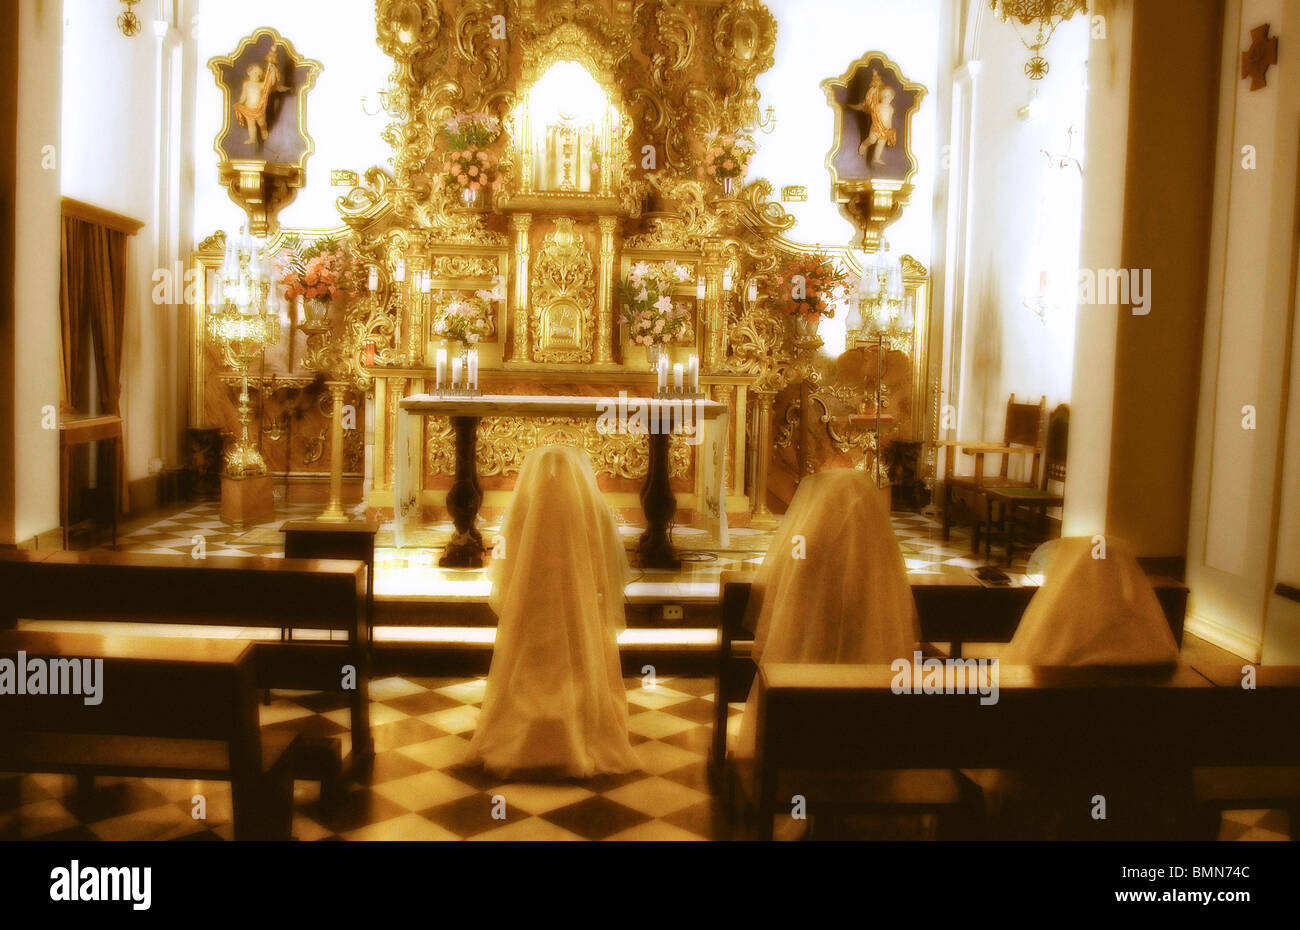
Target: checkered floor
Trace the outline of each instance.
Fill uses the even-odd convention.
[[[208,556],[252,555],[277,557],[283,554],[280,525],[287,520],[315,518],[322,506],[318,503],[279,503],[273,521],[239,529],[221,521],[217,502],[199,503],[190,508],[127,531],[119,539],[119,549],[145,553],[194,555],[197,546]],[[462,585],[475,574],[471,571],[441,572],[436,565],[437,549],[453,530],[451,523],[438,523],[423,527],[415,545],[399,551],[391,546],[391,524],[384,525],[376,542],[376,592],[382,598],[387,590],[396,593],[433,589],[439,582],[452,578]],[[704,530],[678,525],[672,535],[687,561],[680,572],[656,571],[637,579],[655,584],[701,581],[725,571],[749,569],[760,564],[772,534],[747,528],[731,529],[731,545],[725,551],[713,546]],[[953,527],[949,541],[942,540],[940,523],[925,514],[897,512],[891,518],[909,573],[972,569],[989,563],[971,551],[969,528]],[[631,549],[644,527],[621,524],[620,531]],[[494,538],[499,528],[495,522],[482,521],[479,528],[486,539]],[[1006,571],[1023,574],[1026,561],[1023,551]]]
[[[372,719],[377,756],[369,785],[354,786],[341,802],[322,804],[317,783],[296,782],[293,833],[298,840],[345,839],[353,840],[554,839],[696,840],[728,837],[726,822],[707,784],[705,765],[711,730],[712,682],[699,679],[662,679],[647,688],[640,679],[628,679],[629,730],[642,771],[581,781],[537,783],[503,781],[464,761],[483,695],[485,679],[435,679],[391,677],[371,683]],[[93,794],[78,798],[71,776],[0,776],[0,839],[140,840],[233,838],[230,791],[225,783],[151,779],[98,779]],[[262,726],[346,738],[347,714],[342,695],[277,693],[272,703],[262,708]],[[198,794],[206,800],[206,818],[193,817]]]

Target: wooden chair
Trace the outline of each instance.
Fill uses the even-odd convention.
[[[989,507],[989,526],[985,536],[985,558],[991,558],[992,540],[995,535],[1000,535],[1005,544],[1005,562],[1010,565],[1017,545],[1018,513],[1021,509],[1038,513],[1038,531],[1036,536],[1026,536],[1025,543],[1043,542],[1047,537],[1047,509],[1063,506],[1069,431],[1069,406],[1062,403],[1054,409],[1048,422],[1044,461],[1043,481],[1041,487],[986,487],[985,494]],[[1059,490],[1053,489],[1053,483],[1059,486]]]
[[[945,463],[943,502],[943,539],[948,539],[959,499],[965,497],[972,516],[972,551],[978,553],[983,523],[987,516],[988,506],[984,492],[987,487],[1038,487],[1046,418],[1046,396],[1041,397],[1037,404],[1017,403],[1013,392],[1008,399],[1004,428],[1004,437],[1002,443],[949,440],[938,441],[937,445],[949,448]],[[1028,480],[1016,479],[1008,476],[1011,455],[1032,455],[1031,474]],[[974,470],[971,476],[954,475],[954,461],[957,449],[974,457]],[[985,455],[1001,455],[1001,467],[996,475],[986,475]]]

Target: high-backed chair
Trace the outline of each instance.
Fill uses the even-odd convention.
[[[1046,396],[1035,404],[1017,403],[1013,392],[1008,399],[1002,442],[974,442],[955,440],[938,441],[937,445],[949,448],[945,464],[943,500],[943,538],[947,540],[958,509],[963,506],[971,515],[972,535],[972,551],[978,552],[983,524],[988,516],[988,504],[983,490],[992,487],[1038,487],[1046,418]],[[1010,478],[1009,467],[1011,455],[1029,455],[1032,459],[1029,479]],[[960,476],[954,474],[954,463],[957,450],[974,458],[973,474]],[[1001,455],[1001,465],[997,474],[988,474],[985,462],[986,455]]]
[[[986,487],[984,492],[989,506],[989,524],[985,537],[985,555],[991,558],[993,536],[1000,535],[1005,545],[1005,560],[1009,566],[1017,548],[1043,541],[1048,537],[1047,524],[1047,509],[1063,506],[1067,463],[1069,423],[1069,406],[1063,403],[1054,409],[1048,421],[1042,484],[1037,487]],[[1018,521],[1021,511],[1037,512],[1038,533],[1026,532],[1018,547],[1017,535],[1019,528]]]

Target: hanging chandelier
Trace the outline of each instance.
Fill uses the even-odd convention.
[[[1015,21],[1025,28],[1037,28],[1032,42],[1026,39],[1020,28],[1015,29],[1022,42],[1031,53],[1031,57],[1024,67],[1026,75],[1032,80],[1042,80],[1051,68],[1043,54],[1056,28],[1062,23],[1072,18],[1074,13],[1087,10],[1087,0],[990,0],[990,7],[1003,22]]]

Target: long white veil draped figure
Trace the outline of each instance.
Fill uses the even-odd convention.
[[[745,624],[755,631],[755,662],[888,664],[901,657],[910,661],[920,635],[915,604],[907,578],[904,560],[881,497],[866,474],[852,469],[824,471],[804,478],[780,524],[752,586]],[[753,755],[756,690],[751,689],[735,751],[740,757]]]
[[[1179,660],[1179,649],[1151,584],[1127,544],[1110,536],[1095,543],[1091,537],[1077,537],[1055,540],[1046,561],[1044,583],[1028,604],[1011,642],[1000,656],[1001,664],[1074,666],[1095,665],[1175,665]]]
[[[530,773],[551,777],[589,777],[600,773],[625,773],[638,767],[629,742],[626,694],[616,637],[624,625],[624,593],[629,568],[613,517],[600,491],[585,451],[554,445],[535,448],[525,459],[488,573],[493,585],[489,602],[500,620],[481,713],[469,753],[496,774]]]

